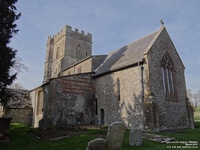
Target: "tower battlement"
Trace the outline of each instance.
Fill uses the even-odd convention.
[[[78,28],[72,29],[72,27],[71,26],[65,25],[58,33],[52,36],[48,36],[47,40],[46,49],[46,61],[45,65],[44,82],[46,82],[51,78],[57,77],[63,74],[61,72],[70,66],[84,59],[92,54],[92,34],[88,33],[86,33],[81,30],[76,29]]]
[[[68,36],[75,37],[78,39],[86,41],[90,43],[92,43],[92,34],[90,33],[85,34],[85,32],[81,30],[79,33],[79,31],[76,27],[74,31],[71,26],[65,25],[67,26],[65,26],[56,34],[52,36],[48,36],[47,43],[57,42],[59,40],[64,36]]]
[[[47,44],[53,44],[54,42],[54,38],[53,38],[50,36],[48,36],[47,40]]]

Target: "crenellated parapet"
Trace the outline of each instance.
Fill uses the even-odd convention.
[[[79,31],[76,27],[74,31],[71,26],[66,25],[66,26],[63,27],[58,33],[53,36],[48,36],[47,43],[47,44],[54,43],[58,41],[62,38],[64,37],[62,36],[76,37],[78,39],[86,41],[90,43],[92,43],[92,34],[89,33],[85,34],[85,32],[81,30],[79,33]]]
[[[54,38],[53,38],[50,36],[48,36],[47,40],[47,44],[53,44],[54,42]]]
[[[73,30],[71,26],[66,25],[56,34],[52,36],[48,36],[47,40],[46,49],[46,57],[44,75],[44,82],[46,82],[51,78],[53,78],[61,75],[63,70],[64,70],[75,63],[89,56],[91,56],[92,52],[92,34],[88,33],[86,33],[83,31],[76,28],[74,29]]]

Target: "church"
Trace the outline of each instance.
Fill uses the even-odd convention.
[[[35,127],[46,128],[55,128],[64,127],[67,125],[108,125],[117,121],[124,123],[128,129],[141,129],[144,131],[149,131],[158,132],[162,130],[175,129],[194,128],[193,110],[186,94],[185,69],[184,65],[164,25],[157,31],[151,34],[141,38],[125,46],[113,51],[107,55],[92,55],[92,34],[81,31],[77,29],[73,30],[71,26],[66,25],[63,29],[55,35],[48,37],[46,47],[46,58],[44,66],[44,80],[42,85],[30,91],[33,108],[33,122]]]

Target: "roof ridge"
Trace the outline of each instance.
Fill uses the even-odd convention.
[[[143,37],[124,46],[109,53],[103,62],[94,70],[96,76],[102,74],[106,72],[110,72],[116,70],[120,68],[126,67],[131,65],[142,61],[143,60],[143,56],[145,52],[149,52],[148,51],[156,40],[164,28],[163,25],[160,30],[157,30],[157,31]]]
[[[150,49],[157,39],[160,34],[165,28],[164,24],[157,32],[156,34],[150,43],[145,50],[143,54],[144,54],[144,55],[148,53]]]

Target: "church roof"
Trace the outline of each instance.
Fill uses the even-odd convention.
[[[164,26],[162,26],[160,30],[153,33],[140,39],[129,44],[121,48],[114,51],[109,54],[108,55],[102,64],[95,70],[95,75],[93,76],[97,76],[106,73],[114,71],[119,69],[124,68],[137,63],[143,61],[143,54],[146,53],[147,53],[151,46],[157,38],[161,31],[163,30]]]

